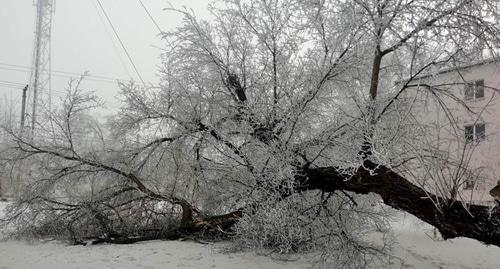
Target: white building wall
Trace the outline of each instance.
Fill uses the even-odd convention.
[[[413,93],[418,92],[418,98],[422,103],[415,114],[423,122],[433,126],[429,137],[438,148],[444,152],[449,152],[451,157],[457,160],[470,159],[469,166],[477,171],[484,180],[479,181],[473,190],[465,190],[461,188],[460,195],[470,201],[483,204],[492,203],[493,199],[488,192],[500,179],[500,90],[500,62],[496,61],[474,65],[457,70],[438,73],[432,76],[421,77],[418,81],[419,87],[410,89]],[[476,123],[484,123],[486,128],[486,139],[478,143],[465,144],[465,132],[464,127]],[[484,80],[484,97],[476,100],[465,100],[465,82]],[[432,91],[438,92],[444,103],[436,102]],[[456,124],[457,128],[450,124],[450,116]],[[434,87],[429,90],[428,85]]]

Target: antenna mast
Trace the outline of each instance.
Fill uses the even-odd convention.
[[[37,0],[33,3],[36,7],[36,24],[35,37],[32,61],[30,81],[30,91],[29,98],[32,106],[31,117],[31,134],[34,135],[36,120],[38,113],[37,109],[40,104],[44,104],[44,101],[47,100],[50,110],[51,102],[51,35],[52,19],[54,12],[55,0]]]

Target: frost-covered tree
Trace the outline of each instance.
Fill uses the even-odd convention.
[[[38,127],[37,137],[30,138],[10,129],[13,141],[10,155],[30,164],[26,177],[26,188],[11,211],[9,221],[19,224],[18,234],[51,235],[57,234],[73,238],[77,243],[89,237],[109,242],[131,242],[144,239],[210,235],[231,236],[243,246],[274,249],[280,252],[325,250],[321,259],[340,266],[359,268],[385,251],[385,244],[367,242],[366,234],[385,230],[383,210],[378,206],[380,198],[387,205],[410,213],[437,228],[445,239],[463,236],[500,246],[499,213],[487,207],[457,202],[456,197],[447,196],[419,184],[418,175],[411,177],[415,159],[424,160],[428,154],[425,127],[412,116],[411,101],[406,95],[420,75],[444,66],[453,67],[477,54],[478,44],[486,48],[497,48],[499,32],[496,1],[446,0],[358,0],[270,1],[226,0],[211,3],[212,21],[199,20],[188,10],[174,10],[184,15],[184,22],[175,31],[163,34],[168,44],[163,55],[162,87],[148,88],[133,84],[121,85],[123,102],[121,110],[104,126],[90,117],[88,111],[97,105],[95,98],[71,84],[63,106],[48,115],[50,123]],[[438,101],[451,94],[435,87],[422,87]]]

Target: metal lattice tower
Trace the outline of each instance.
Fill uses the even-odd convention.
[[[37,0],[33,3],[36,7],[36,13],[35,36],[32,60],[28,104],[31,104],[31,113],[29,113],[31,118],[31,131],[33,135],[38,114],[39,106],[47,104],[50,109],[51,101],[51,37],[52,19],[54,12],[55,0]]]

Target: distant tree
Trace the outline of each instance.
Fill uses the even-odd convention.
[[[132,83],[122,85],[123,107],[106,127],[91,119],[88,111],[98,105],[94,97],[72,84],[63,106],[49,114],[50,124],[38,127],[36,136],[30,139],[11,129],[13,161],[25,160],[32,164],[25,190],[8,215],[10,222],[19,224],[17,234],[44,235],[63,235],[79,242],[92,237],[107,242],[124,243],[148,239],[208,235],[231,235],[244,247],[269,248],[282,252],[323,250],[321,259],[343,268],[360,268],[386,251],[386,245],[367,242],[366,235],[374,231],[385,231],[383,208],[379,207],[378,195],[386,205],[408,212],[437,228],[445,239],[461,236],[500,246],[500,212],[487,207],[459,202],[457,197],[421,184],[414,159],[429,162],[441,156],[429,153],[427,126],[418,121],[407,91],[413,88],[420,75],[444,66],[455,67],[477,54],[478,45],[492,49],[498,46],[499,28],[496,1],[446,0],[369,0],[261,1],[228,0],[212,2],[212,21],[199,20],[188,10],[174,10],[185,15],[183,23],[177,30],[165,34],[168,43],[163,59],[161,88],[146,88]],[[445,98],[458,103],[450,92],[431,84],[424,89],[446,110]],[[467,169],[467,164],[443,161],[438,163],[454,169]],[[439,177],[450,182],[456,178]]]
[[[13,125],[17,123],[16,119],[18,115],[16,112],[17,108],[13,99],[11,95],[10,99],[3,95],[0,99],[0,125],[11,129]],[[10,186],[11,180],[8,179],[8,167],[5,167],[0,161],[0,199],[6,199],[5,195],[6,196],[12,192],[12,186]],[[7,146],[8,136],[1,127],[0,129],[0,152],[4,150]]]

